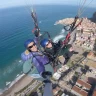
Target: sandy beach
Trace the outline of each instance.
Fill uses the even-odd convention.
[[[21,78],[21,79],[16,82],[12,87],[7,90],[1,95],[0,96],[14,96],[14,93],[18,92],[20,90],[30,83],[33,79],[32,77],[25,75]]]

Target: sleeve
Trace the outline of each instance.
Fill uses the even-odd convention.
[[[21,59],[24,61],[26,61],[31,58],[32,58],[32,54],[28,53],[30,54],[26,54],[24,51],[21,55]]]
[[[42,74],[43,71],[44,73],[45,69],[44,65],[40,62],[38,62],[40,61],[35,58],[33,58],[33,63],[40,75]]]

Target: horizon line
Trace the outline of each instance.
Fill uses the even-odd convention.
[[[32,5],[34,9],[34,6],[40,6],[38,5],[42,6],[46,6],[49,5],[47,6],[51,5],[55,6],[53,5],[62,5],[71,6],[75,6],[80,7],[78,5],[72,4],[73,5],[69,4],[57,4],[53,3],[55,4],[37,4],[31,5],[33,4],[25,5],[20,5],[12,6],[8,7],[10,6],[6,7],[1,7],[0,9],[1,9],[14,8],[18,7],[22,7],[27,6],[25,7],[30,6],[31,7]],[[87,6],[87,8],[96,8],[95,6]],[[86,7],[86,6],[85,5],[85,7]]]

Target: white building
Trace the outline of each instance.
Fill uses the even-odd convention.
[[[57,80],[61,77],[61,74],[60,74],[56,72],[56,73],[53,74],[53,78]]]

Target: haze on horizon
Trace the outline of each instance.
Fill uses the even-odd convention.
[[[27,4],[27,5],[33,4],[33,5],[52,5],[53,4],[53,5],[77,5],[78,7],[79,3],[80,3],[80,1],[83,1],[83,0],[70,0],[68,1],[68,0],[0,0],[0,9],[2,9],[2,8],[8,8],[9,7],[23,6]],[[92,3],[88,7],[95,7],[96,8],[96,0],[93,0],[93,1],[92,0],[86,0],[86,5],[88,5],[92,1]],[[70,2],[69,1],[70,1]]]

